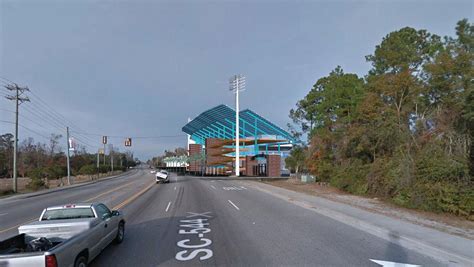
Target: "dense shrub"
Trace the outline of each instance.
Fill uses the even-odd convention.
[[[45,174],[43,168],[37,168],[30,171],[29,176],[31,180],[27,186],[29,189],[33,190],[37,190],[41,188],[45,185],[43,179],[45,176]]]
[[[57,179],[67,176],[67,168],[68,167],[55,165],[56,166],[52,166],[44,168],[43,171],[47,178],[50,179]]]
[[[97,173],[97,169],[96,165],[92,164],[88,164],[90,165],[85,165],[80,168],[79,173],[79,174],[86,175],[92,175]]]
[[[356,160],[353,162],[349,162],[335,169],[331,178],[330,183],[335,186],[346,191],[356,194],[366,194],[368,189],[367,185],[367,181],[368,165],[364,165],[360,160]]]
[[[102,173],[106,173],[111,171],[111,166],[109,165],[100,165],[99,168],[99,172]]]

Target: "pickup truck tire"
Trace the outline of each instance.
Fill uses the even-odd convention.
[[[88,263],[87,261],[87,257],[84,255],[82,254],[78,256],[75,261],[74,266],[75,267],[87,267]]]
[[[117,235],[115,239],[115,243],[118,244],[122,243],[124,239],[125,231],[125,224],[122,222],[120,222],[118,228]]]

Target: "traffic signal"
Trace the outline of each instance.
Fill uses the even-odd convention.
[[[126,138],[125,141],[125,146],[129,146],[128,147],[132,146],[132,139],[130,138]]]
[[[102,142],[103,144],[107,144],[107,136],[103,136],[102,138]]]

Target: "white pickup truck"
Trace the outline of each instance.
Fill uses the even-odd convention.
[[[106,247],[112,242],[120,243],[124,240],[125,226],[125,221],[122,214],[118,211],[110,211],[103,203],[90,203],[86,204],[73,204],[51,207],[44,209],[38,221],[23,225],[18,228],[19,234],[0,242],[0,267],[24,267],[28,266],[43,267],[85,267]]]
[[[169,183],[170,181],[168,172],[164,170],[160,170],[162,171],[156,172],[155,177],[156,175],[156,183]]]

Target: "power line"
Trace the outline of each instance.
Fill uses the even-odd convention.
[[[30,92],[30,94],[37,98],[38,102],[32,105],[45,114],[53,119],[56,123],[56,125],[61,125],[61,127],[65,127],[70,126],[70,127],[78,129],[80,131],[84,131],[79,127],[73,123],[60,113],[55,110],[49,105],[39,96],[33,92]],[[9,79],[4,77],[0,77],[1,81],[6,84],[9,83],[15,83]],[[83,138],[92,142],[96,141],[91,139],[86,136],[82,136]]]
[[[49,139],[49,137],[47,137],[44,135],[23,125],[20,124],[18,125],[26,130],[36,134],[44,138]],[[15,122],[7,121],[3,120],[0,120],[0,122],[11,124],[15,124]]]
[[[84,131],[74,123],[66,118],[66,117],[61,114],[45,103],[45,101],[43,101],[41,97],[40,97],[36,94],[33,92],[30,93],[37,98],[39,102],[44,104],[44,105],[61,119],[65,121],[66,123],[74,128],[78,129],[80,131]]]
[[[2,79],[8,82],[9,83],[14,83],[14,82],[4,77],[0,76],[0,79]]]
[[[8,123],[12,124],[16,124],[15,123],[10,121],[0,120],[0,122]]]
[[[14,113],[16,112],[12,110],[4,109],[0,108],[1,111],[9,112]]]
[[[47,123],[54,128],[58,129],[59,132],[63,132],[67,125],[55,117],[53,117],[48,113],[38,107],[37,107],[36,111],[40,112],[42,114],[38,114],[34,112],[36,110],[32,110],[28,108],[26,109],[25,110],[32,115],[41,120]],[[92,141],[90,139],[90,138],[84,138],[84,140]],[[39,115],[44,115],[42,116]]]
[[[20,114],[20,118],[21,117],[42,128],[46,130],[46,131],[50,130],[48,129],[43,125],[25,116]]]
[[[96,147],[89,144],[88,142],[95,143],[98,141],[88,136],[104,136],[103,134],[99,134],[89,133],[83,130],[74,123],[58,112],[45,102],[40,96],[33,92],[29,91],[35,101],[28,107],[25,107],[25,110],[40,120],[45,122],[54,128],[59,129],[60,132],[62,132],[64,128],[68,127],[72,128],[71,133],[75,133],[75,138],[79,140],[83,143],[91,147]],[[149,139],[172,138],[181,138],[186,136],[181,134],[179,135],[173,135],[151,136],[120,136],[106,135],[112,138],[120,138]],[[0,82],[7,84],[10,83],[17,84],[12,81],[4,77],[0,77]],[[26,117],[24,118],[32,122],[34,121]],[[40,124],[34,123],[38,125]]]
[[[26,111],[32,115],[40,120],[41,120],[46,123],[47,123],[52,126],[58,129],[62,129],[63,128],[61,124],[59,124],[55,121],[50,119],[49,117],[45,116],[43,115],[45,114],[40,114],[36,113],[28,107],[25,107],[25,111]]]
[[[58,131],[58,132],[62,133],[67,126],[61,121],[56,117],[51,114],[51,113],[46,111],[39,106],[35,106],[36,109],[32,109],[31,107],[25,107],[25,111],[32,115],[36,118],[42,121]],[[90,145],[90,144],[84,140],[89,140],[85,138],[83,139],[76,136],[75,136],[76,139],[80,140],[81,143],[83,143],[89,147],[94,148],[94,146]],[[25,116],[20,116],[22,117],[33,123],[40,126],[45,129],[47,129],[45,127],[40,125],[40,124]]]
[[[78,134],[93,136],[106,136],[112,138],[125,138],[144,139],[150,139],[169,138],[184,137],[187,136],[182,134],[176,135],[171,135],[153,136],[119,136],[103,134],[91,133],[87,133],[81,132],[79,133],[75,131],[70,131]]]
[[[77,136],[75,136],[71,135],[72,138],[74,138],[84,144],[92,148],[95,148],[99,146],[94,146],[85,141],[81,138],[80,138]]]
[[[19,125],[19,126],[26,130],[36,134],[48,140],[51,138],[49,137],[44,135],[38,132],[27,127],[20,124]]]
[[[76,127],[63,116],[59,113],[55,111],[51,108],[43,101],[38,98],[40,97],[37,97],[40,102],[43,102],[42,106],[39,104],[34,105],[35,108],[40,111],[51,119],[52,122],[53,120],[55,124],[60,126],[60,127],[64,128],[69,126],[71,129],[71,124],[73,129],[74,128],[79,128],[77,127]],[[87,137],[83,136],[84,139],[89,141],[90,142],[94,142],[97,140],[93,140]]]

